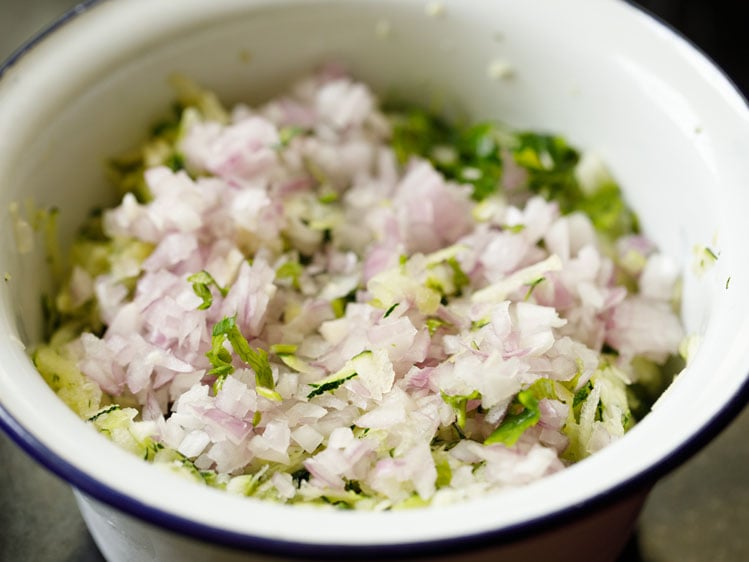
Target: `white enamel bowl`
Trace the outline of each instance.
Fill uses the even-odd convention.
[[[233,560],[281,557],[357,559],[425,556],[472,560],[524,556],[529,559],[613,560],[626,538],[648,486],[714,436],[746,403],[749,366],[749,220],[749,113],[743,99],[720,71],[685,41],[631,5],[615,0],[456,0],[430,5],[420,0],[108,0],[70,14],[6,63],[0,84],[0,266],[0,384],[0,421],[6,430],[30,455],[76,487],[82,511],[101,550],[109,560]],[[92,207],[113,202],[102,173],[104,159],[137,143],[173,97],[166,78],[176,70],[219,92],[226,102],[264,100],[300,75],[327,60],[339,60],[382,93],[394,92],[424,103],[438,96],[481,119],[496,118],[513,126],[561,132],[576,146],[595,149],[608,163],[647,232],[668,253],[678,257],[684,268],[684,317],[688,330],[702,337],[697,355],[657,408],[619,442],[578,465],[527,487],[449,507],[388,513],[358,513],[272,505],[196,486],[157,469],[122,451],[86,426],[55,397],[32,367],[26,348],[40,336],[39,297],[48,281],[39,253],[19,254],[8,205],[29,199],[62,209],[60,227],[64,241]],[[715,266],[699,279],[691,271],[692,247],[706,243],[721,253]],[[511,77],[490,79],[487,70],[499,62],[512,66]]]

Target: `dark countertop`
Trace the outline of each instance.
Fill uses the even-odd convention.
[[[743,412],[719,437],[687,463],[666,477],[656,486],[647,503],[634,534],[619,562],[738,562],[749,559],[749,445],[746,438],[749,433],[749,409]],[[0,472],[3,476],[0,485],[0,562],[95,562],[103,560],[86,529],[67,485],[41,468],[21,451],[4,434],[0,433]],[[739,86],[749,92],[749,43],[739,11],[741,3],[734,0],[652,0],[641,2],[656,13],[673,22],[724,67]],[[4,58],[25,39],[77,2],[73,0],[0,0],[0,58]]]

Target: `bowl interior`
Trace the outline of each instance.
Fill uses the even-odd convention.
[[[519,524],[587,501],[632,478],[677,451],[719,412],[744,384],[749,363],[746,347],[749,273],[741,248],[749,233],[742,209],[749,209],[749,119],[744,102],[720,72],[682,40],[629,5],[615,0],[540,0],[533,2],[466,0],[444,1],[442,14],[430,14],[423,1],[368,0],[253,0],[105,2],[69,22],[26,54],[0,81],[0,233],[0,272],[6,274],[0,296],[0,378],[0,405],[56,456],[137,503],[231,531],[304,542],[361,544],[420,541],[471,534]],[[430,510],[426,513],[345,514],[269,505],[195,487],[130,457],[84,426],[43,384],[23,349],[40,338],[40,295],[50,287],[41,249],[19,253],[9,206],[14,202],[59,207],[62,244],[92,208],[115,202],[103,174],[105,159],[142,141],[150,125],[165,113],[174,95],[166,79],[177,71],[216,91],[226,103],[262,101],[325,61],[339,61],[384,96],[395,94],[413,101],[456,108],[477,119],[496,119],[515,127],[559,132],[576,146],[598,152],[622,186],[646,233],[666,252],[678,258],[684,269],[684,316],[688,331],[701,335],[700,351],[657,409],[620,442],[564,472],[527,487],[467,504]],[[699,277],[692,273],[692,247],[706,244],[721,254],[714,268]],[[487,71],[495,62],[510,64],[512,75],[497,80]],[[236,517],[246,509],[263,517]]]

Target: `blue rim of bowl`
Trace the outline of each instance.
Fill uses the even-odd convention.
[[[48,36],[82,13],[88,11],[94,6],[104,2],[107,0],[84,0],[64,13],[56,20],[42,29],[10,54],[7,59],[0,63],[0,79],[2,79],[5,73],[12,67],[27,53],[34,47],[44,40]]]
[[[528,521],[490,531],[446,539],[404,543],[357,545],[323,544],[287,541],[234,532],[199,523],[142,503],[104,484],[57,455],[26,429],[0,405],[0,426],[16,444],[37,462],[84,494],[134,517],[180,535],[231,548],[285,557],[297,557],[310,560],[333,559],[378,559],[395,555],[410,559],[464,552],[474,549],[513,543],[542,532],[547,532],[594,514],[605,507],[649,489],[658,479],[692,457],[733,420],[749,402],[749,376],[741,387],[721,410],[694,435],[673,452],[631,478],[615,485],[603,492],[582,502]],[[68,11],[13,52],[0,66],[0,78],[25,55],[48,36],[81,14],[110,0],[85,0]],[[749,106],[746,98],[734,82],[711,57],[667,22],[631,0],[622,1],[660,24],[710,62]]]

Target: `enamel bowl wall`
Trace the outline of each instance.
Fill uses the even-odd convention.
[[[749,366],[749,268],[745,247],[749,236],[749,114],[742,98],[714,66],[679,37],[630,5],[616,0],[457,0],[431,4],[418,0],[159,0],[109,0],[71,16],[5,67],[0,87],[0,263],[0,415],[3,427],[36,459],[72,484],[93,536],[109,560],[380,558],[431,556],[470,560],[514,556],[541,559],[613,560],[625,540],[649,485],[711,438],[745,404]],[[529,486],[456,506],[386,513],[359,513],[273,505],[200,487],[151,466],[121,450],[80,421],[45,385],[28,358],[28,348],[41,337],[40,296],[48,284],[42,249],[19,248],[9,208],[15,202],[59,207],[63,243],[93,207],[114,203],[103,174],[103,160],[138,143],[174,97],[166,78],[178,71],[217,91],[225,103],[262,101],[320,63],[337,60],[384,95],[393,92],[415,101],[454,104],[478,119],[498,119],[512,126],[560,132],[575,146],[595,149],[610,166],[646,231],[664,251],[679,258],[684,271],[683,312],[688,331],[701,337],[695,357],[654,411],[620,441],[576,466]],[[694,245],[708,245],[720,254],[711,270],[697,276],[691,268]],[[512,73],[490,72],[508,65]]]

